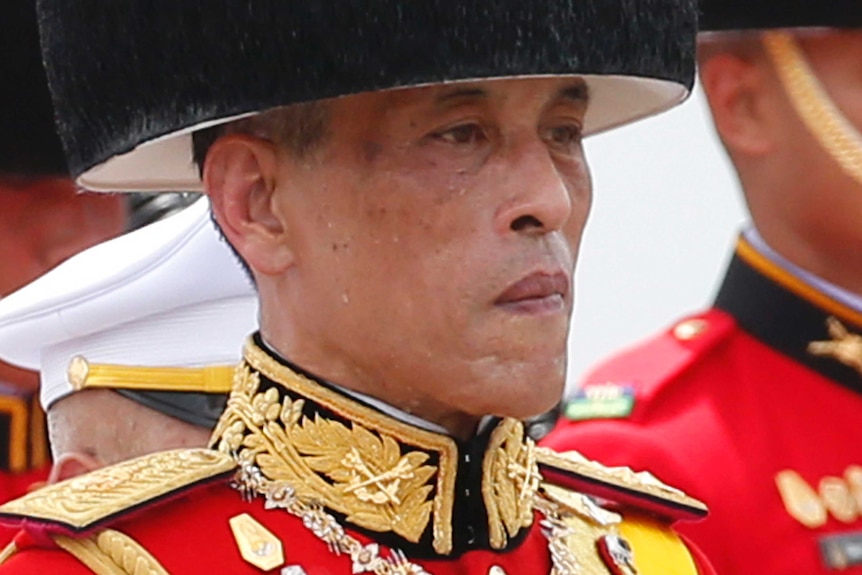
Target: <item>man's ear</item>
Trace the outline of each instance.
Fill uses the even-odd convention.
[[[701,63],[700,72],[700,79],[708,100],[717,132],[731,155],[741,154],[751,156],[763,155],[772,149],[775,135],[771,129],[770,118],[767,107],[771,104],[766,97],[766,80],[762,63],[746,59],[732,53],[719,53]]]
[[[203,172],[203,185],[210,199],[214,215],[225,237],[255,272],[270,275],[278,275],[293,263],[293,254],[287,241],[289,231],[283,217],[275,208],[278,204],[274,200],[278,170],[278,153],[273,143],[252,136],[237,134],[229,134],[218,139],[208,151]]]
[[[52,484],[96,470],[104,466],[102,462],[94,456],[79,452],[65,453],[53,464],[48,478],[47,483]]]

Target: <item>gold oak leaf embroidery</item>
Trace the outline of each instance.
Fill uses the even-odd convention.
[[[524,441],[523,426],[520,422],[510,420],[501,425],[492,436],[483,471],[483,489],[489,517],[489,533],[492,546],[497,549],[503,548],[508,538],[516,535],[522,528],[530,525],[533,517],[532,510],[533,497],[539,486],[540,478],[536,462],[534,447],[530,441]]]
[[[359,425],[348,427],[342,423],[318,417],[311,420],[305,420],[291,431],[291,440],[312,470],[327,477],[342,500],[349,503],[348,521],[367,526],[372,525],[381,532],[391,530],[411,541],[418,541],[430,517],[432,504],[429,498],[432,488],[428,483],[437,469],[424,464],[429,456],[419,450],[402,454],[400,445],[392,437],[375,434]]]
[[[392,531],[410,541],[417,542],[428,524],[433,505],[429,497],[434,488],[428,483],[436,473],[436,467],[425,464],[430,456],[420,451],[402,452],[402,446],[390,436],[375,433],[357,424],[348,425],[316,415],[312,419],[301,415],[304,401],[285,398],[278,404],[279,393],[274,387],[260,394],[258,376],[243,365],[239,370],[225,416],[216,431],[215,437],[220,437],[219,448],[226,453],[236,453],[240,460],[254,461],[266,477],[274,481],[286,481],[294,488],[299,498],[320,503],[346,516],[347,520],[365,528],[381,532]]]

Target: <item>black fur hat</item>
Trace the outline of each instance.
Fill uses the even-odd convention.
[[[67,175],[66,161],[56,131],[52,106],[41,58],[34,0],[5,0],[0,18],[0,174],[31,175]]]
[[[705,32],[738,31],[745,30],[795,28],[853,28],[862,27],[862,1],[855,0],[700,0],[701,15],[700,22],[700,29]]]
[[[585,128],[592,133],[659,112],[684,99],[693,82],[696,0],[372,0],[317,0],[301,2],[282,0],[38,0],[44,52],[62,136],[73,172],[82,186],[96,190],[197,190],[201,186],[191,160],[190,131],[281,105],[365,92],[451,81],[521,76],[583,75],[591,89],[592,101]]]

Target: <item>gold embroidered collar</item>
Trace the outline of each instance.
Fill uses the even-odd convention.
[[[233,389],[225,412],[214,432],[213,444],[247,466],[252,464],[266,480],[288,483],[299,500],[322,505],[362,530],[391,535],[395,545],[431,545],[434,553],[444,555],[477,547],[503,549],[533,522],[533,500],[540,481],[533,443],[525,437],[522,423],[511,419],[500,420],[490,429],[466,443],[403,422],[347,396],[269,354],[260,344],[251,339],[245,348],[245,361],[236,371]]]

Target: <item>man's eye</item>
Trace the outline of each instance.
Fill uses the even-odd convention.
[[[463,145],[475,143],[485,139],[485,135],[483,129],[477,124],[463,124],[448,129],[437,134],[438,138],[448,143]]]
[[[554,127],[549,130],[547,138],[554,144],[565,146],[580,143],[582,139],[582,131],[580,126],[575,124],[568,124]]]

